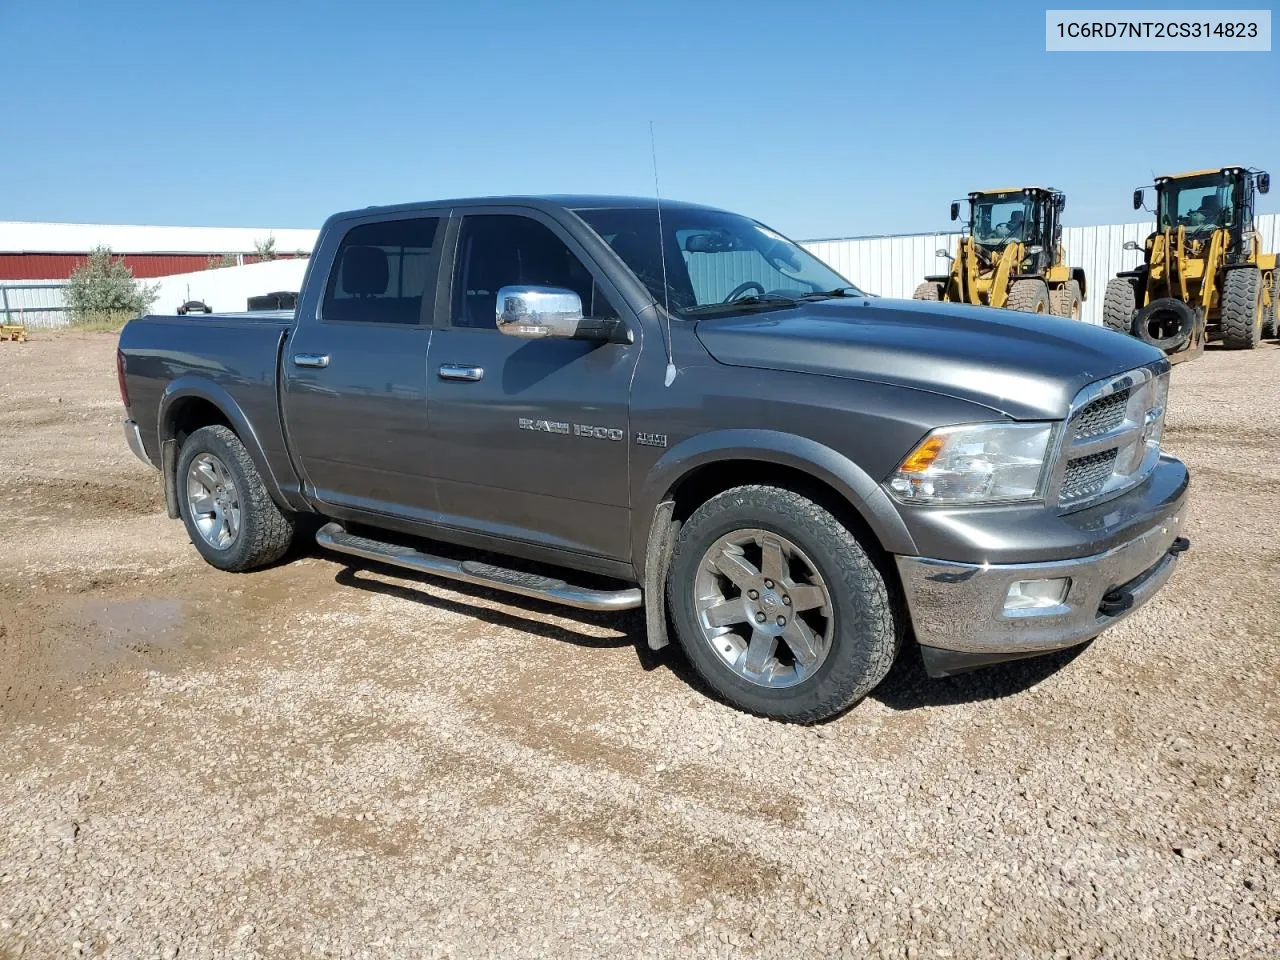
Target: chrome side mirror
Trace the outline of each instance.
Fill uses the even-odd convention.
[[[496,327],[502,334],[527,339],[562,338],[612,342],[631,342],[630,332],[620,321],[612,319],[603,320],[584,317],[581,299],[577,293],[566,288],[510,285],[499,289],[496,299]]]
[[[562,288],[523,286],[503,286],[498,292],[496,300],[496,325],[498,330],[506,335],[530,339],[549,337],[574,338],[583,319],[582,303],[578,293]]]
[[[1139,251],[1141,248],[1139,244],[1135,241],[1125,241],[1122,248],[1127,251]]]
[[[1043,246],[1039,245],[1028,245],[1025,249],[1026,254],[1034,256],[1043,252]]]
[[[935,256],[950,260],[954,258],[947,249],[943,248],[938,248],[935,252]]]

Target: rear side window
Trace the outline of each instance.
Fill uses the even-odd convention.
[[[459,238],[453,326],[495,329],[496,292],[505,285],[523,285],[566,288],[577,293],[581,299],[585,316],[601,319],[616,319],[619,315],[605,297],[587,267],[550,229],[533,219],[514,215],[472,215],[464,218]]]
[[[441,218],[417,218],[364,224],[352,228],[344,237],[337,252],[335,268],[330,273],[322,306],[322,317],[325,321],[418,324],[423,322],[423,298],[433,298],[438,268],[438,234]]]

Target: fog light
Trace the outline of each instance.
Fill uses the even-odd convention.
[[[1054,578],[1050,579],[1024,580],[1014,582],[1009,588],[1004,607],[1005,612],[1030,611],[1047,609],[1061,605],[1065,600],[1071,584],[1070,578]]]

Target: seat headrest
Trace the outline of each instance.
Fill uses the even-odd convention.
[[[386,292],[389,279],[389,268],[387,255],[381,248],[369,246],[352,246],[345,251],[342,263],[342,288],[345,293],[356,296],[367,295],[380,295]]]

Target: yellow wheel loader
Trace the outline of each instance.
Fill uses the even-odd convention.
[[[1280,278],[1276,253],[1264,253],[1254,223],[1255,195],[1269,193],[1270,175],[1262,170],[1234,166],[1158,177],[1155,181],[1156,229],[1141,246],[1130,240],[1124,248],[1144,251],[1143,264],[1110,280],[1104,296],[1104,322],[1109,328],[1136,336],[1164,350],[1174,362],[1200,355],[1208,339],[1220,339],[1227,348],[1253,349],[1265,336],[1278,337],[1277,306],[1280,296]],[[1134,210],[1144,209],[1145,187],[1133,193]]]
[[[1067,266],[1061,244],[1061,213],[1065,205],[1065,194],[1053,189],[1032,186],[973,192],[968,195],[969,215],[954,256],[942,249],[936,255],[952,260],[950,274],[925,277],[912,296],[916,299],[968,303],[1079,319],[1087,291],[1084,269]],[[951,220],[960,220],[962,200],[951,203]]]

